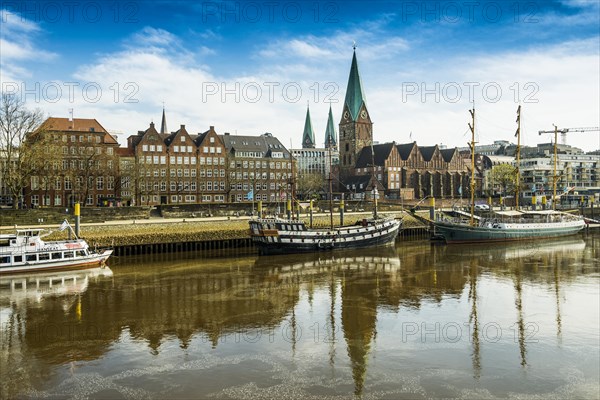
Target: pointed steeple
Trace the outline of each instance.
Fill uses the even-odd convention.
[[[345,105],[347,106],[353,121],[357,121],[359,114],[362,104],[364,104],[366,108],[366,98],[362,87],[362,83],[358,68],[355,47],[354,48],[353,55],[347,88],[345,99]]]
[[[330,105],[328,117],[325,135],[325,148],[328,149],[330,148],[333,149],[337,148],[337,139],[336,141],[337,134],[335,130],[335,126],[333,120],[331,105]]]
[[[163,107],[162,118],[160,134],[164,134],[168,133],[167,129],[165,112],[164,105]]]
[[[307,104],[307,110],[305,123],[303,135],[302,140],[302,148],[315,148],[315,142],[311,119],[310,114],[310,110]]]

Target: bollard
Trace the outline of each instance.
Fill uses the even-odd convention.
[[[80,203],[76,202],[74,206],[75,226],[75,234],[78,238],[80,234]]]
[[[432,197],[430,199],[430,216],[430,220],[435,220],[435,199],[436,198]]]
[[[343,226],[344,224],[344,202],[343,195],[342,193],[342,198],[340,201],[340,226]]]
[[[546,210],[547,206],[547,200],[546,196],[542,196],[542,209],[545,210]]]

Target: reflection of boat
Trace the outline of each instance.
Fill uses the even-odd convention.
[[[308,229],[303,221],[295,220],[271,219],[258,219],[250,221],[250,233],[254,244],[258,247],[260,254],[278,254],[308,252],[314,252],[326,250],[347,249],[369,247],[394,243],[402,222],[391,218],[374,218],[372,219],[364,219],[356,225],[321,229]]]
[[[26,273],[45,270],[55,270],[78,269],[102,266],[111,254],[112,250],[91,251],[85,240],[77,238],[70,225],[65,219],[59,230],[70,229],[75,239],[71,240],[51,241],[45,242],[42,238],[48,234],[42,236],[43,228],[17,230],[15,234],[0,235],[0,274],[15,273]]]
[[[585,249],[586,245],[584,240],[577,238],[555,238],[538,241],[533,241],[525,240],[518,242],[514,242],[500,243],[490,248],[489,244],[482,243],[480,244],[459,245],[446,248],[444,254],[447,256],[455,256],[460,258],[469,257],[477,257],[480,261],[485,259],[498,261],[516,259],[520,259],[537,255],[547,255],[557,253],[570,253],[568,252],[580,253]]]
[[[312,272],[320,272],[323,270],[330,271],[338,269],[348,270],[375,269],[393,270],[400,268],[400,259],[395,249],[391,247],[361,250],[355,249],[333,253],[313,253],[296,255],[291,259],[284,255],[280,255],[266,258],[258,257],[255,263],[255,267],[263,268],[266,267],[273,267],[277,269],[279,274],[288,272],[292,273],[299,272],[304,274]]]
[[[492,218],[484,219],[474,217],[475,169],[475,109],[470,111],[473,120],[471,125],[472,139],[470,144],[471,150],[471,210],[470,214],[458,212],[458,216],[453,219],[439,218],[433,222],[435,229],[434,237],[442,238],[447,243],[503,242],[524,239],[551,238],[575,234],[584,228],[585,222],[581,217],[553,210],[533,211],[520,211],[518,205],[519,169],[519,145],[517,145],[517,180],[516,211],[495,212]],[[520,142],[520,114],[521,106],[517,109],[519,127],[516,132]]]
[[[46,272],[41,272],[29,274],[23,274],[3,275],[0,279],[0,299],[6,299],[17,302],[24,299],[34,299],[38,301],[44,297],[49,296],[71,295],[82,293],[87,289],[90,278],[107,277],[112,276],[112,271],[107,267],[98,267],[79,271],[66,271],[50,273]]]

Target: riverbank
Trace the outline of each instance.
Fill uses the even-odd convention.
[[[103,246],[130,246],[161,243],[183,243],[240,239],[248,237],[248,221],[251,217],[212,217],[208,218],[158,218],[139,220],[128,220],[108,221],[101,223],[81,223],[80,236],[88,241],[92,245]],[[404,227],[423,226],[406,212],[388,212],[380,214],[395,217],[404,217]],[[45,240],[59,240],[67,238],[67,231],[57,232],[57,225],[34,225],[35,229],[41,227],[51,230],[56,230]],[[344,220],[344,225],[351,225],[361,219],[369,217],[371,213],[358,213],[346,213]],[[319,227],[329,226],[330,219],[328,214],[319,214],[313,217],[313,225]],[[14,232],[14,227],[0,227],[0,233],[7,233]],[[301,215],[301,219],[309,224],[309,216]],[[334,216],[334,224],[339,225],[339,214]],[[26,226],[19,226],[20,230]]]

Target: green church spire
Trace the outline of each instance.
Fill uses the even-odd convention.
[[[345,99],[345,103],[349,110],[352,120],[355,121],[358,119],[358,114],[363,104],[366,106],[366,100],[358,68],[356,53],[355,49],[354,49],[351,67],[348,82]]]
[[[337,143],[336,138],[337,134],[335,130],[332,113],[331,104],[330,105],[325,135],[325,148],[327,149],[331,148],[332,149],[337,148]]]
[[[302,141],[302,148],[315,148],[315,142],[311,119],[310,114],[310,110],[307,104],[307,110],[305,123]]]

